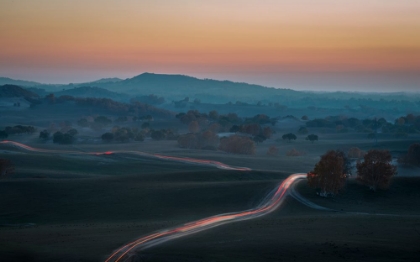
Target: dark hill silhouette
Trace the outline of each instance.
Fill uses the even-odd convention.
[[[0,86],[0,97],[2,98],[17,97],[21,97],[35,99],[40,97],[35,93],[27,90],[21,87],[16,85],[11,85],[8,84]]]
[[[266,87],[258,85],[228,81],[223,81],[207,79],[200,79],[183,75],[169,75],[163,74],[143,73],[143,74],[115,83],[107,83],[99,86],[112,90],[116,90],[133,95],[143,95],[154,94],[174,99],[182,98],[188,96],[201,98],[210,101],[220,101],[221,98],[226,98],[223,100],[256,100],[255,96],[261,97],[261,95],[269,97],[273,95],[292,96],[297,96],[300,92],[287,89],[278,89]]]

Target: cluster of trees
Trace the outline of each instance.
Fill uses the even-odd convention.
[[[287,140],[289,142],[293,140],[296,140],[297,138],[298,137],[294,134],[292,133],[289,133],[282,135],[282,139],[285,140]],[[318,136],[314,134],[309,134],[311,135],[306,136],[305,140],[307,140],[311,142],[318,141]]]
[[[360,120],[354,117],[350,118],[343,117],[339,116],[331,116],[324,119],[318,119],[310,120],[306,122],[306,127],[312,127],[335,128],[337,132],[344,133],[352,130],[359,132],[369,133],[368,138],[375,138],[378,132],[389,134],[393,134],[397,137],[405,137],[411,133],[420,133],[420,116],[416,116],[412,114],[407,115],[396,119],[394,123],[390,123],[383,118],[375,119],[368,119]]]
[[[171,112],[163,109],[160,109],[148,104],[142,103],[134,99],[130,104],[126,103],[118,102],[111,99],[105,98],[86,98],[76,97],[65,95],[56,98],[53,94],[48,94],[44,99],[47,103],[52,104],[58,103],[73,102],[79,105],[94,106],[102,108],[112,112],[123,112],[128,113],[132,115],[137,115],[152,114],[164,117],[169,117],[173,115]]]
[[[32,126],[29,126],[17,125],[15,126],[6,126],[4,130],[0,131],[0,139],[3,139],[8,137],[8,135],[21,134],[31,134],[35,132],[36,132],[36,128]]]
[[[178,144],[181,148],[200,149],[211,150],[215,150],[218,148],[219,144],[219,138],[216,133],[210,130],[205,130],[207,131],[196,133],[190,133],[182,135],[179,136],[177,142],[178,140]]]
[[[114,141],[123,142],[127,142],[131,139],[135,141],[144,141],[145,135],[146,137],[146,133],[144,130],[140,130],[136,128],[122,127],[123,128],[118,127],[114,127],[110,132],[103,133],[101,137],[104,142],[110,142]]]
[[[178,134],[174,131],[170,129],[166,129],[154,130],[149,128],[149,126],[144,123],[141,129],[137,128],[129,127],[120,127],[116,126],[112,128],[110,132],[103,133],[101,137],[104,142],[110,142],[114,141],[123,142],[129,142],[130,140],[139,141],[144,141],[145,137],[150,137],[154,140],[175,140],[178,138]]]
[[[12,162],[10,160],[6,159],[0,159],[0,178],[3,178],[13,173],[14,171],[14,166]]]
[[[53,134],[53,143],[62,144],[70,144],[74,143],[76,139],[75,137],[78,133],[79,132],[75,129],[71,129],[66,132],[58,131]],[[45,130],[40,133],[40,139],[43,132],[43,136],[46,136],[45,131],[47,130]],[[49,138],[49,133],[48,136]]]
[[[219,149],[226,152],[230,153],[239,154],[246,154],[250,155],[255,154],[256,148],[255,142],[251,139],[248,137],[237,135],[233,135],[228,137],[224,137],[220,139],[220,144]]]
[[[314,170],[310,171],[307,176],[309,186],[316,188],[321,196],[335,195],[343,188],[345,183],[347,174],[351,173],[351,163],[343,151],[335,150],[331,150],[322,156],[320,161],[315,165]],[[397,173],[397,168],[391,164],[392,157],[388,150],[370,150],[363,156],[363,162],[358,162],[356,166],[357,172],[357,180],[363,184],[369,186],[370,189],[374,191],[378,188],[381,189],[385,189],[389,186],[391,178]]]
[[[215,133],[222,132],[230,132],[246,134],[252,136],[255,142],[262,142],[271,137],[274,132],[269,125],[274,125],[277,121],[263,114],[254,115],[254,117],[242,119],[236,113],[231,113],[224,115],[219,115],[217,111],[213,110],[208,113],[201,113],[196,110],[190,110],[186,113],[180,113],[175,116],[183,123],[189,125],[189,132],[195,133],[201,130],[210,130]]]

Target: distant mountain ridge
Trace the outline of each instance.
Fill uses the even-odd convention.
[[[326,103],[334,103],[336,107],[343,107],[343,101],[347,101],[347,105],[354,107],[365,101],[371,103],[368,100],[378,101],[382,99],[389,101],[409,101],[415,104],[420,98],[420,93],[375,93],[371,94],[367,93],[343,92],[319,92],[299,91],[288,89],[281,89],[252,84],[228,81],[224,81],[208,79],[201,79],[184,75],[176,75],[147,73],[143,73],[134,77],[125,79],[113,78],[106,78],[88,83],[83,83],[63,85],[40,84],[35,82],[25,82],[26,84],[33,83],[37,89],[32,88],[31,90],[41,95],[44,89],[46,93],[66,94],[60,91],[89,86],[105,89],[112,92],[133,97],[153,94],[160,97],[164,97],[167,102],[184,100],[188,96],[192,101],[196,100],[205,103],[214,103],[218,104],[232,102],[232,103],[243,102],[255,104],[258,102],[267,103],[277,103],[281,105],[297,107],[305,107],[312,106],[321,107]],[[103,90],[97,92],[104,92],[103,96],[108,97],[111,93],[107,93]],[[80,94],[76,96],[82,96],[86,97],[90,95]],[[102,96],[98,94],[96,97]],[[89,93],[89,90],[84,90]]]
[[[0,77],[0,85],[12,85],[28,87],[32,87],[41,85],[43,84],[32,81],[18,80],[17,80],[6,77]]]

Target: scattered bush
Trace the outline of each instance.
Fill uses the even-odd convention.
[[[272,145],[273,146],[270,146],[266,154],[269,156],[277,156],[279,154],[279,150],[276,146]]]
[[[304,152],[299,151],[295,149],[292,149],[286,152],[286,156],[301,156],[305,154]]]

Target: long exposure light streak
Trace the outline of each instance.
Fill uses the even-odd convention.
[[[132,154],[147,157],[160,159],[173,161],[193,164],[209,166],[213,166],[217,168],[222,169],[241,171],[250,171],[251,169],[244,167],[237,167],[228,165],[218,161],[210,160],[197,159],[185,157],[181,157],[169,156],[158,154],[150,153],[139,151],[127,151],[121,150],[117,151],[95,152],[88,152],[65,150],[56,150],[42,149],[31,147],[27,145],[13,141],[5,140],[0,142],[0,144],[5,144],[14,146],[24,150],[42,153],[70,154],[75,154],[98,155],[96,156],[105,155],[109,155],[121,153]]]
[[[142,237],[123,246],[112,253],[104,262],[115,262],[124,261],[130,258],[136,252],[161,243],[205,230],[228,223],[256,218],[267,214],[277,209],[283,202],[292,184],[299,180],[306,179],[306,174],[293,174],[283,181],[261,204],[255,208],[239,212],[222,214],[206,218],[196,221],[184,224],[180,226],[173,228],[162,230],[147,236]],[[314,208],[318,208],[318,206],[314,206]]]

